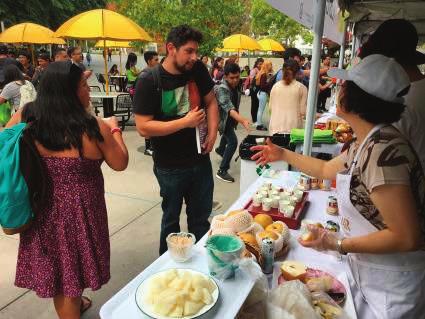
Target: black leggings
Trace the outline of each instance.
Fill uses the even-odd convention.
[[[251,99],[251,111],[252,123],[256,123],[257,121],[257,114],[259,106],[259,101],[257,96],[257,92],[251,89],[250,95]]]

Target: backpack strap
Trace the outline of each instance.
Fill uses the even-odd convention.
[[[160,108],[162,105],[162,86],[160,72],[159,68],[160,66],[159,64],[154,67],[151,70],[153,76],[154,88],[156,88],[156,91],[159,97],[159,102]]]

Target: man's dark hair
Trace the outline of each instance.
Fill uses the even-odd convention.
[[[99,126],[95,117],[89,114],[81,102],[77,94],[78,88],[83,72],[79,67],[68,61],[52,62],[47,68],[41,79],[37,92],[36,100],[31,105],[31,113],[35,119],[29,130],[32,137],[49,150],[60,151],[74,147],[81,151],[83,146],[83,136],[86,135],[90,138],[102,142],[103,140]]]
[[[7,46],[3,45],[0,45],[0,54],[2,55],[6,55],[8,52]]]
[[[199,43],[201,43],[203,38],[203,36],[201,32],[188,26],[189,25],[182,25],[172,28],[167,37],[166,42],[167,43],[171,43],[178,49],[182,46],[186,44],[187,42],[192,41]]]
[[[76,50],[80,48],[80,47],[77,46],[75,47],[72,46],[68,48],[67,53],[70,58],[71,58],[71,56]]]
[[[343,91],[340,95],[340,103],[346,112],[350,112],[356,114],[361,118],[366,121],[373,124],[388,124],[400,121],[402,113],[406,106],[402,104],[385,101],[366,92],[359,87],[352,81],[345,81],[343,85]],[[402,96],[404,92],[402,92],[398,95]]]
[[[23,75],[21,71],[16,65],[12,64],[9,64],[4,67],[4,79],[5,79],[3,84],[5,85],[11,82],[16,81],[21,81],[21,83],[24,83],[25,80]]]
[[[66,55],[70,55],[67,53],[67,50],[63,48],[57,48],[54,53],[54,57],[56,57],[60,52],[64,52],[68,54]]]
[[[323,54],[321,58],[322,60],[323,62],[326,58],[330,58],[332,57],[328,54],[324,54],[324,56]]]
[[[297,56],[301,57],[302,55],[300,50],[296,48],[288,48],[284,51],[283,56],[284,61],[287,61],[288,59],[292,59],[296,56]]]
[[[24,50],[21,50],[18,55],[19,56],[23,56],[27,58],[27,60],[31,62],[31,55],[28,51]]]
[[[41,53],[38,55],[38,59],[41,59],[46,61],[50,61],[50,57],[48,53]]]
[[[158,56],[158,53],[155,51],[147,51],[142,55],[144,55],[144,59],[146,63],[147,63],[156,56]]]
[[[224,70],[224,74],[227,75],[231,73],[234,74],[241,73],[239,65],[235,63],[229,63],[225,65]]]

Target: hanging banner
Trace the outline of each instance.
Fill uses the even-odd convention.
[[[308,28],[308,29],[313,30],[315,6],[316,0],[285,0],[287,1],[279,0],[267,0],[268,3],[276,9]],[[326,0],[326,4],[323,37],[327,38],[339,44],[343,42],[344,29],[341,25],[342,18],[340,10],[336,0]]]

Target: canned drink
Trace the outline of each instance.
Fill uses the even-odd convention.
[[[329,196],[327,202],[327,213],[331,215],[337,215],[338,213],[338,207],[337,198],[334,196]]]
[[[322,183],[322,189],[326,191],[330,191],[331,187],[331,182],[332,184],[331,180],[324,179]]]
[[[311,189],[311,181],[310,177],[305,175],[301,175],[300,180],[300,185],[305,189],[303,190],[307,191]]]
[[[311,178],[311,189],[313,190],[317,190],[319,187],[319,180],[316,178]]]
[[[326,224],[325,228],[330,231],[335,232],[339,232],[340,228],[338,224],[336,222],[332,221],[327,221]]]
[[[263,258],[263,273],[268,274],[269,274],[273,273],[274,257],[274,241],[268,238],[264,238],[261,242],[261,254]]]

